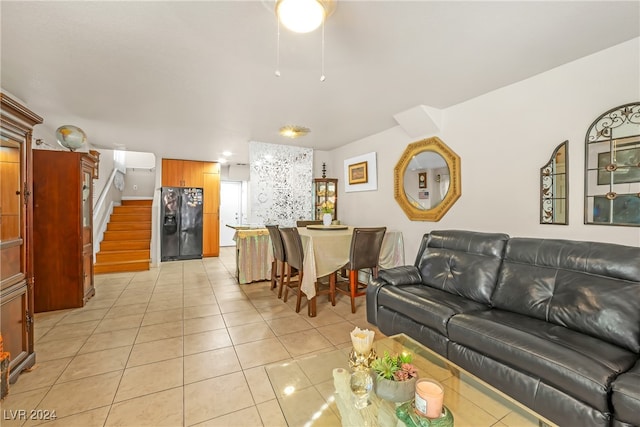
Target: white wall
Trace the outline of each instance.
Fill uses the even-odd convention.
[[[156,156],[152,153],[145,152],[125,151],[125,165],[127,169],[134,169],[141,168],[151,169],[155,168],[155,160]]]
[[[346,158],[373,151],[378,152],[378,191],[344,193],[344,176],[339,176],[339,200],[342,223],[361,226],[385,226],[404,232],[406,263],[413,263],[423,233],[438,229],[459,229],[504,232],[512,236],[527,236],[599,241],[640,247],[640,227],[583,225],[584,169],[584,137],[591,123],[606,110],[622,104],[640,100],[640,37],[444,110],[442,129],[438,136],[461,157],[462,183],[462,196],[439,222],[410,222],[393,198],[393,170],[407,144],[431,135],[412,139],[398,126],[338,148],[331,153],[333,166],[341,166]],[[548,160],[556,146],[564,140],[569,140],[569,226],[539,225],[539,170]]]

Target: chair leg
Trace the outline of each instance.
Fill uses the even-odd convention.
[[[317,296],[315,296],[309,300],[308,301],[308,316],[311,317],[316,317],[317,315],[316,304]]]
[[[301,304],[301,299],[302,291],[301,287],[303,275],[303,271],[299,271],[298,274],[298,285],[297,294],[296,309],[296,313],[299,313]]]
[[[285,268],[285,262],[281,260],[281,271],[279,283],[278,298],[282,298],[283,288],[284,286],[285,276],[290,276],[286,274]]]
[[[332,306],[335,306],[335,298],[336,288],[337,276],[337,272],[335,272],[330,275],[329,280],[329,301],[331,302]]]
[[[274,259],[271,264],[271,282],[270,289],[275,289],[277,286],[277,261]]]
[[[351,305],[352,313],[356,313],[355,300],[358,283],[358,271],[356,270],[350,270],[349,273],[349,281]]]
[[[288,266],[287,269],[287,275],[286,282],[284,288],[284,293],[283,300],[286,304],[288,296],[288,291],[290,286],[291,274],[291,270],[292,270],[291,266]]]

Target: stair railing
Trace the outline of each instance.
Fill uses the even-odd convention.
[[[123,174],[118,169],[114,168],[107,182],[94,206],[93,215],[93,256],[95,261],[97,252],[99,252],[100,244],[103,239],[109,219],[113,211],[113,207],[121,204],[123,186],[118,183],[123,182]]]

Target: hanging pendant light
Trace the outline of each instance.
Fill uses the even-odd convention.
[[[324,68],[324,53],[325,45],[324,41],[325,35],[324,26],[326,18],[330,16],[334,11],[336,6],[335,0],[276,0],[275,7],[275,12],[278,20],[277,41],[277,62],[275,74],[277,77],[281,77],[280,66],[280,25],[296,33],[307,33],[315,30],[322,25],[321,64],[321,72],[320,81],[325,81]]]
[[[306,33],[316,30],[322,23],[326,16],[326,11],[322,2],[315,0],[278,0],[276,3],[276,14],[283,25],[290,30],[299,33]]]

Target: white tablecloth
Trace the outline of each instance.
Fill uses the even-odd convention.
[[[234,239],[236,243],[236,273],[239,284],[249,283],[257,281],[269,280],[271,272],[272,248],[268,230],[265,228],[257,229],[237,230]]]
[[[315,230],[304,228],[298,228],[304,250],[304,261],[303,265],[304,273],[302,285],[302,290],[308,298],[312,298],[316,295],[315,284],[318,278],[325,276],[341,268],[349,262],[350,246],[354,227],[349,226],[347,230]],[[380,268],[389,268],[404,265],[404,250],[402,233],[398,231],[387,231],[384,237],[381,250],[379,264]]]

